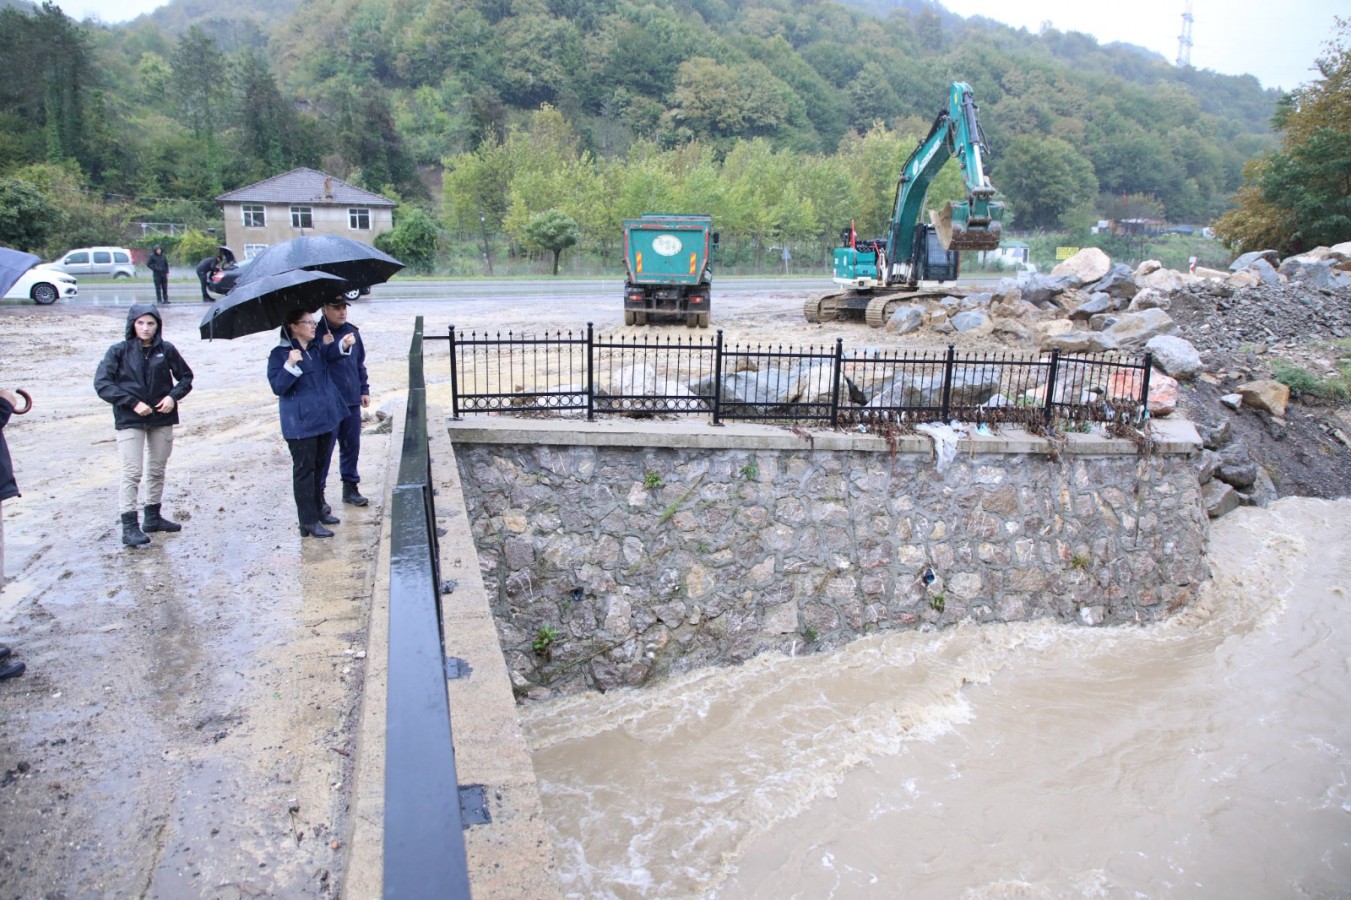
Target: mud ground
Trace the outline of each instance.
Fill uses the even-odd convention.
[[[165,333],[195,369],[195,388],[182,405],[164,501],[165,513],[185,526],[140,551],[122,547],[117,519],[117,465],[111,411],[92,391],[93,372],[106,347],[125,332],[125,307],[0,305],[0,384],[32,392],[36,408],[5,428],[23,497],[4,503],[6,577],[0,600],[0,637],[29,668],[21,678],[0,682],[0,897],[333,897],[340,896],[371,587],[391,462],[389,440],[370,422],[363,438],[362,490],[373,502],[363,510],[334,504],[342,521],[333,540],[300,539],[290,492],[289,458],[263,371],[275,334],[208,343],[196,337],[203,304],[179,301],[164,309]],[[399,299],[392,285],[353,307],[351,319],[362,327],[376,407],[397,407],[406,385],[406,355],[415,315],[425,315],[429,334],[447,328],[530,331],[583,328],[589,319],[607,331],[677,338],[712,334],[679,327],[624,328],[617,302],[509,301],[467,304]],[[843,336],[847,346],[933,346],[932,336],[897,338],[852,322],[809,325],[801,317],[802,291],[739,296],[715,309],[714,322],[731,342],[819,346]],[[450,380],[442,345],[428,345],[429,399],[448,405]],[[1348,493],[1346,484],[1320,484],[1332,496]],[[1299,439],[1276,442],[1298,454]]]

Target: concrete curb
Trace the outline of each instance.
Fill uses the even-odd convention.
[[[501,417],[475,417],[446,421],[452,440],[480,444],[571,445],[711,449],[732,448],[770,450],[800,450],[808,439],[782,426],[736,423],[717,426],[694,420],[660,421],[625,419],[600,419],[592,422],[574,419],[525,419]],[[956,445],[957,453],[1017,453],[1050,454],[1048,440],[1011,427],[999,433],[960,439]],[[1157,419],[1150,421],[1156,452],[1188,454],[1201,451],[1201,440],[1192,422],[1179,419]],[[884,438],[866,434],[824,430],[807,432],[815,449],[892,453],[893,449]],[[1069,455],[1135,455],[1138,451],[1134,441],[1071,432],[1060,452]],[[934,443],[925,435],[901,435],[895,444],[894,452],[931,454]]]

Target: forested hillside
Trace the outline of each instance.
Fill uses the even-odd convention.
[[[1275,146],[1270,121],[1280,96],[1249,78],[1178,69],[1152,53],[1053,30],[1034,35],[982,19],[964,20],[933,4],[772,0],[258,0],[225,6],[200,0],[177,0],[122,27],[71,22],[56,6],[0,9],[0,58],[9,62],[0,91],[0,195],[20,180],[59,206],[37,245],[61,244],[121,226],[128,218],[195,222],[213,214],[212,196],[296,166],[311,166],[425,209],[452,229],[491,228],[520,238],[532,214],[559,207],[580,224],[584,242],[640,209],[617,206],[615,185],[629,184],[634,201],[699,202],[759,239],[830,239],[849,218],[874,231],[885,222],[900,162],[926,130],[954,79],[973,85],[992,152],[991,178],[1007,199],[1013,229],[1073,228],[1128,208],[1177,222],[1208,223],[1229,206],[1247,161]],[[586,183],[606,195],[602,210],[580,197]],[[529,160],[535,150],[551,161],[549,172]],[[547,182],[570,172],[570,185]]]

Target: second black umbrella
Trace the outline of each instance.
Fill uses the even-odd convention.
[[[227,297],[208,310],[200,324],[200,334],[203,339],[223,338],[229,339],[279,328],[284,324],[288,315],[297,309],[316,310],[328,300],[349,289],[350,284],[341,278],[324,272],[297,270],[242,281],[233,288]]]

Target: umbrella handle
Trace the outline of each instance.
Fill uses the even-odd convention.
[[[26,404],[22,409],[14,408],[13,413],[18,415],[22,415],[28,413],[32,409],[33,403],[31,395],[23,389],[19,388],[14,390],[14,393],[24,398]]]

